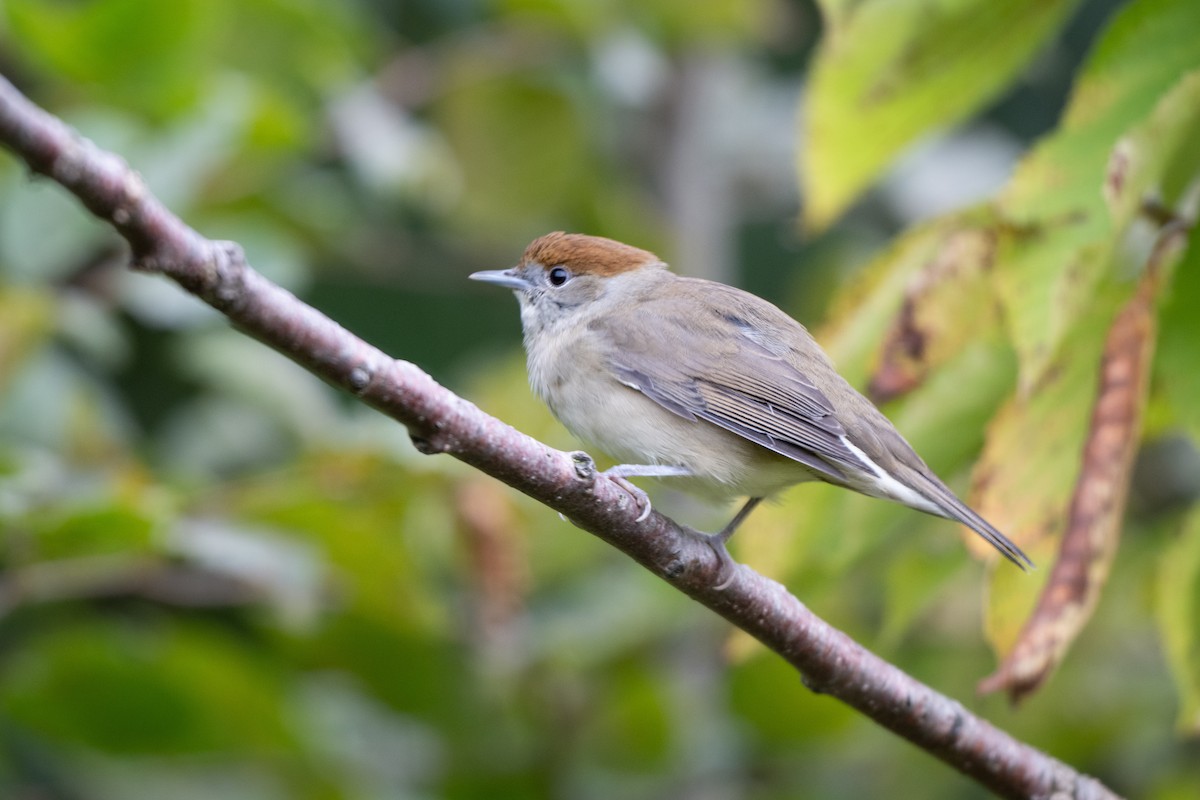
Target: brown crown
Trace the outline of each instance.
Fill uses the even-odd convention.
[[[609,276],[656,264],[662,264],[661,260],[653,253],[607,238],[558,231],[542,236],[532,242],[524,252],[523,263],[536,262],[547,268],[562,265],[577,274],[589,274]]]

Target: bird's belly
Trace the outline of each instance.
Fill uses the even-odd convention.
[[[531,369],[535,389],[547,403],[557,418],[578,438],[623,464],[681,466],[693,475],[663,479],[666,484],[718,500],[740,496],[766,496],[813,477],[805,466],[703,420],[688,420],[668,410],[612,377],[599,363],[595,369],[573,369],[538,373]]]

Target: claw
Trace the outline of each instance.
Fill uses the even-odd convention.
[[[736,576],[738,565],[726,548],[723,533],[710,534],[699,531],[687,526],[681,526],[686,533],[707,543],[718,559],[718,568],[713,588],[722,590],[728,587]]]
[[[625,477],[618,475],[610,475],[606,472],[604,474],[619,485],[632,496],[636,504],[642,511],[635,521],[639,523],[643,522],[650,514],[652,510],[652,505],[648,495],[645,491],[633,484]]]
[[[714,586],[715,590],[722,590],[728,587],[736,577],[738,566],[727,550],[726,543],[753,509],[762,501],[762,497],[752,497],[746,503],[720,532],[713,534],[703,533],[687,528],[689,532],[705,541],[712,549],[717,557],[719,566]]]
[[[738,564],[731,556],[725,544],[726,538],[723,533],[709,534],[685,527],[686,531],[707,543],[717,557],[719,565],[713,588],[719,591],[728,587],[733,581],[737,574]]]
[[[604,475],[618,484],[630,495],[641,512],[636,519],[637,524],[646,521],[652,510],[652,504],[646,492],[630,482],[622,471],[623,467],[619,466],[611,468],[601,473],[597,473],[594,460],[586,452],[576,451],[571,454],[574,464],[577,477],[583,480],[590,481],[594,480],[597,474]]]

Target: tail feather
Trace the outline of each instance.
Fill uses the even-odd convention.
[[[994,547],[1006,558],[1024,571],[1036,568],[1031,559],[1014,543],[972,509],[965,504],[946,486],[938,479],[914,471],[907,483],[927,498],[941,511],[941,516],[958,522],[968,527]]]

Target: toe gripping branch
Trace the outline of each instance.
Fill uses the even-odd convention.
[[[572,453],[577,476],[582,480],[594,482],[596,475],[603,475],[620,485],[634,500],[641,511],[636,521],[640,523],[647,519],[652,510],[651,502],[646,492],[629,481],[628,476],[675,476],[688,474],[685,468],[666,466],[617,465],[603,472],[597,472],[594,460],[587,452],[577,451]],[[687,526],[680,526],[683,531],[708,544],[717,557],[718,565],[714,588],[721,590],[729,586],[736,576],[738,566],[727,549],[726,542],[740,523],[760,500],[753,498],[721,532],[713,534],[701,532]]]
[[[590,455],[582,451],[575,451],[571,455],[575,465],[576,474],[581,480],[594,481],[597,475],[603,475],[616,483],[630,495],[641,512],[635,521],[639,523],[645,521],[652,511],[652,504],[646,492],[630,482],[621,472],[621,467],[614,467],[603,472],[597,472],[594,460]]]

